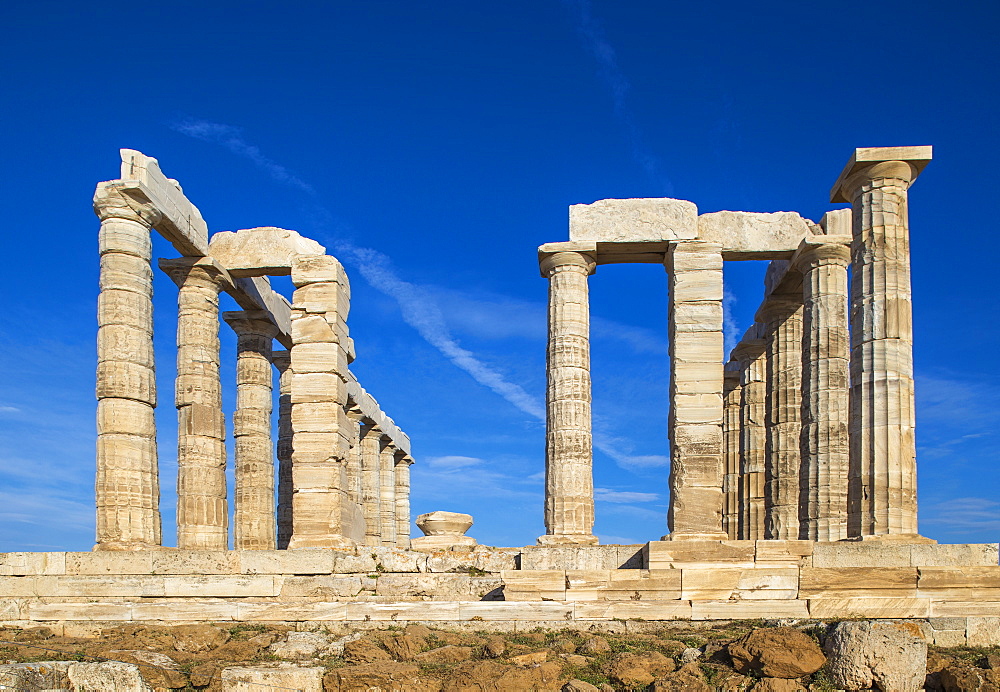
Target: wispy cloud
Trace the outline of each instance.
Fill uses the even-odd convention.
[[[659,499],[659,495],[655,493],[649,493],[626,491],[617,491],[604,488],[594,488],[594,500],[615,503],[651,502]]]
[[[21,409],[17,407],[13,406],[5,405],[0,405],[0,413],[20,413]]]
[[[563,4],[572,15],[575,26],[585,46],[598,63],[598,75],[611,92],[615,116],[623,127],[632,157],[641,167],[652,182],[662,189],[665,195],[670,196],[674,191],[674,186],[662,169],[660,158],[653,152],[636,121],[628,101],[632,86],[620,68],[616,52],[606,37],[603,27],[593,14],[590,0],[563,0]]]
[[[740,329],[733,310],[733,306],[737,299],[729,290],[724,288],[722,304],[723,312],[723,322],[724,352],[728,360],[728,355],[737,344],[741,336]]]
[[[263,155],[258,147],[247,142],[243,136],[243,130],[234,126],[195,119],[187,119],[170,124],[171,129],[197,139],[222,145],[233,153],[248,159],[278,182],[294,187],[311,194],[315,192],[313,187],[299,178],[285,167]]]
[[[478,458],[465,456],[442,456],[438,457],[433,457],[426,459],[426,463],[432,468],[445,469],[455,469],[478,465],[482,464],[484,460]]]
[[[1000,502],[988,499],[975,497],[960,497],[937,503],[924,507],[923,523],[937,527],[945,532],[956,533],[972,531],[993,532],[1000,536]]]

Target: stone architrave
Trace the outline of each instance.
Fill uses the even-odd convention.
[[[347,416],[347,331],[346,320],[349,309],[349,291],[346,275],[339,261],[328,255],[298,255],[291,260],[291,278],[296,289],[293,296],[291,329],[293,345],[291,351],[292,497],[292,532],[288,549],[351,546],[356,544],[346,535],[344,523],[348,501],[346,466],[350,445],[349,427],[352,423]]]
[[[766,346],[765,467],[765,539],[795,540],[799,538],[799,477],[801,462],[799,442],[801,434],[802,384],[802,331],[803,310],[801,294],[794,296],[773,295],[766,300],[757,313],[757,320],[764,325]]]
[[[233,430],[235,447],[234,548],[238,550],[274,550],[276,545],[274,486],[274,451],[271,432],[272,392],[272,343],[279,330],[262,311],[250,312],[224,312],[224,318],[237,335],[237,407],[233,417]]]
[[[388,436],[383,435],[379,442],[379,535],[380,545],[387,546],[395,546],[397,525],[396,518],[396,503],[395,456],[397,450]]]
[[[222,407],[222,387],[219,373],[220,361],[219,330],[219,292],[225,286],[231,286],[231,280],[226,271],[210,257],[160,260],[159,265],[178,286],[177,368],[175,403],[178,411],[177,548],[189,550],[226,550],[228,546],[228,511],[226,481],[225,419]]]
[[[287,549],[292,532],[292,437],[291,414],[291,381],[292,377],[290,355],[289,351],[274,351],[270,360],[279,373],[278,420],[277,428],[278,432],[276,455],[278,461],[277,516],[277,525],[276,548]]]
[[[849,450],[849,385],[848,266],[850,262],[850,250],[847,245],[830,243],[827,238],[804,242],[794,260],[803,277],[804,323],[803,362],[803,415],[800,447],[802,452],[800,523],[800,539],[838,541],[847,537],[847,481]]]
[[[592,465],[592,439],[588,279],[596,264],[590,255],[576,252],[557,252],[540,259],[541,274],[549,279],[546,420],[545,522],[546,534],[538,538],[538,545],[597,545],[598,539],[593,535],[594,509]]]
[[[721,244],[696,241],[671,243],[665,264],[670,276],[669,309],[671,381],[670,442],[671,449],[669,526],[671,540],[712,540],[728,538],[723,529],[723,351],[722,310],[723,284]]]
[[[158,464],[154,411],[156,404],[155,366],[153,344],[151,245],[150,230],[160,217],[153,205],[141,205],[125,199],[112,183],[98,185],[94,199],[94,209],[100,220],[100,295],[98,299],[98,358],[96,395],[98,400],[96,474],[96,550],[138,550],[161,546]]]
[[[360,502],[366,525],[365,540],[366,545],[373,546],[381,545],[381,523],[380,468],[381,458],[380,451],[382,432],[374,423],[366,419],[359,428],[359,445],[361,453],[361,491]]]
[[[402,548],[409,548],[411,523],[410,514],[410,466],[414,463],[413,459],[404,453],[397,453],[395,459],[395,477],[396,546]]]
[[[766,405],[766,364],[765,343],[761,338],[745,337],[733,351],[733,358],[741,364],[740,442],[740,516],[739,539],[756,540],[764,538],[765,500],[764,494],[766,437],[765,425]]]
[[[739,488],[740,470],[741,385],[738,364],[730,362],[724,370],[724,385],[723,389],[724,401],[723,435],[725,464],[725,475],[723,481],[723,491],[725,498],[725,508],[723,518],[723,528],[730,539],[739,539],[739,522],[740,500]]]
[[[848,535],[854,537],[886,535],[917,536],[915,422],[912,345],[912,318],[907,197],[908,188],[932,157],[931,147],[858,148],[833,187],[830,202],[851,202],[853,213],[851,300],[851,448],[848,513]]]

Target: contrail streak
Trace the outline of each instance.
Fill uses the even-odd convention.
[[[628,96],[632,86],[619,67],[615,50],[608,41],[599,22],[594,18],[589,0],[563,0],[563,4],[572,14],[576,28],[586,47],[598,62],[598,74],[611,92],[615,116],[623,126],[632,157],[645,172],[652,182],[662,188],[666,197],[674,194],[674,186],[662,169],[661,161],[648,145],[628,103]]]

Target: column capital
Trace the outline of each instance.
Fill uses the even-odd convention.
[[[286,371],[290,366],[290,355],[289,351],[273,351],[272,353],[271,360],[272,364],[282,373]]]
[[[913,182],[932,158],[932,146],[906,146],[896,147],[857,148],[831,189],[830,198],[831,203],[852,203],[863,185],[877,179],[891,179],[902,180],[907,187]]]
[[[163,218],[162,212],[150,203],[144,203],[124,194],[119,181],[111,181],[98,184],[93,200],[93,206],[95,213],[102,222],[109,219],[121,219],[139,223],[149,228],[156,226]]]
[[[831,265],[847,267],[851,261],[850,245],[852,240],[851,236],[815,236],[817,237],[803,239],[792,260],[793,264],[798,270],[803,272],[817,267]]]
[[[205,256],[206,257],[186,257],[170,259],[159,259],[158,265],[174,282],[179,287],[183,286],[190,275],[214,283],[222,290],[232,289],[236,285],[226,269],[213,258]]]
[[[223,312],[222,317],[238,336],[249,335],[259,335],[265,337],[274,338],[279,332],[278,327],[271,321],[269,313],[261,310],[247,310],[243,311],[231,311]]]
[[[742,368],[747,363],[757,359],[764,351],[766,347],[766,341],[761,338],[755,338],[751,339],[743,339],[732,350],[731,358],[740,363]]]
[[[778,294],[769,296],[760,306],[755,314],[755,321],[765,324],[784,319],[803,306],[802,300],[800,296]]]
[[[541,256],[539,263],[542,276],[549,279],[557,271],[564,269],[582,270],[588,275],[593,274],[596,268],[596,261],[591,254],[573,251],[561,251]]]

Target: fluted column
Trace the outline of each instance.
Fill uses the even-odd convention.
[[[670,278],[669,306],[671,389],[671,401],[669,437],[671,450],[669,527],[671,540],[686,539],[710,540],[728,538],[723,529],[723,359],[724,343],[722,327],[723,279],[721,245],[707,242],[689,241],[671,243],[666,263]]]
[[[410,548],[410,529],[411,525],[410,508],[410,466],[414,463],[412,458],[399,452],[396,456],[395,471],[395,482],[396,546],[402,548]]]
[[[912,536],[917,534],[915,431],[912,343],[912,326],[907,189],[930,158],[930,147],[858,149],[834,188],[832,201],[849,201],[853,208],[853,226],[851,297],[851,446],[848,531],[849,536],[895,535]]]
[[[153,342],[152,272],[150,267],[151,249],[150,231],[160,218],[159,212],[150,205],[141,205],[125,198],[108,184],[104,183],[97,187],[94,199],[94,209],[101,221],[99,240],[100,262],[100,294],[98,299],[97,378],[96,521],[96,550],[134,550],[158,547],[161,543],[158,466],[154,410],[157,402]]]
[[[599,540],[593,535],[594,511],[592,464],[592,437],[588,276],[594,271],[595,262],[589,255],[575,252],[558,252],[543,258],[540,263],[542,275],[549,279],[546,419],[545,520],[546,534],[538,538],[538,545],[595,545]]]
[[[177,369],[175,401],[178,412],[178,443],[177,516],[178,548],[220,550],[228,549],[228,511],[226,481],[225,421],[222,406],[222,390],[219,372],[220,361],[219,330],[219,293],[222,286],[230,281],[225,271],[210,258],[182,258],[160,261],[160,266],[178,286]]]
[[[273,378],[271,361],[273,340],[279,331],[264,312],[224,312],[224,318],[237,335],[237,406],[233,418],[233,432],[235,440],[234,549],[274,550],[276,542],[274,483],[274,451],[271,432],[271,423]]]
[[[766,407],[765,416],[766,436],[765,459],[765,537],[769,539],[794,540],[799,537],[799,477],[801,462],[800,448],[802,395],[802,330],[803,310],[801,294],[793,297],[773,296],[767,299],[758,311],[757,318],[765,326],[766,354]]]
[[[739,367],[737,363],[728,364],[724,372],[724,385],[723,389],[724,401],[723,436],[724,442],[725,474],[723,482],[723,490],[725,498],[725,509],[723,517],[723,529],[731,540],[739,538],[739,512],[740,504],[739,489],[740,467],[740,416],[741,396],[740,373],[738,369],[732,369],[730,365]]]
[[[278,421],[277,425],[278,435],[276,454],[278,462],[277,516],[276,547],[280,549],[287,549],[292,532],[292,437],[291,414],[291,384],[290,353],[286,351],[272,352],[271,362],[279,372]]]
[[[849,441],[848,429],[849,395],[848,266],[850,262],[850,249],[844,245],[804,241],[796,257],[796,264],[803,276],[804,323],[803,360],[804,364],[801,448],[803,460],[801,482],[800,539],[835,541],[847,538],[847,508]]]
[[[384,546],[395,546],[397,529],[396,516],[396,496],[395,461],[396,449],[388,436],[383,436],[380,441],[379,454],[380,459],[379,464],[380,471],[379,482],[380,510],[379,514],[380,526],[380,544]]]
[[[361,491],[360,502],[366,523],[365,544],[371,546],[381,545],[381,530],[380,463],[381,459],[380,451],[382,432],[373,422],[365,420],[360,427],[360,436],[359,445],[361,453]]]
[[[741,342],[733,351],[733,357],[741,363],[740,442],[740,493],[741,515],[740,538],[750,540],[764,539],[764,498],[766,433],[765,428],[766,402],[766,362],[765,345],[762,339],[749,339]]]

